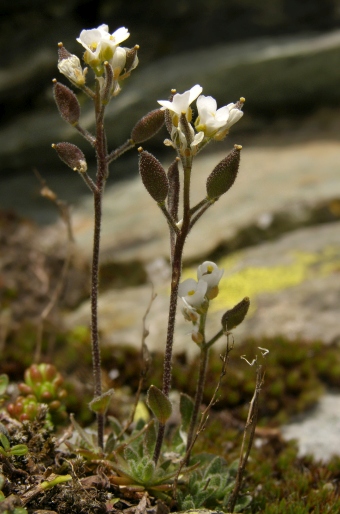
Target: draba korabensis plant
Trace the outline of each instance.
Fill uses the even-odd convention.
[[[190,192],[194,159],[211,141],[222,141],[232,127],[243,115],[244,98],[219,108],[215,99],[202,94],[203,87],[196,85],[181,94],[172,89],[169,100],[159,100],[160,107],[147,114],[136,123],[128,140],[117,149],[108,150],[105,128],[105,110],[110,101],[120,93],[122,81],[129,77],[138,64],[137,47],[127,48],[120,46],[130,35],[124,26],[111,34],[106,24],[95,29],[82,31],[77,41],[85,48],[84,57],[85,69],[78,57],[69,53],[60,42],[58,69],[76,88],[80,89],[93,103],[95,115],[95,128],[93,133],[83,128],[80,122],[80,105],[74,91],[54,79],[54,97],[62,118],[76,129],[90,145],[95,153],[97,165],[95,177],[90,176],[83,150],[68,142],[60,142],[52,145],[62,160],[79,174],[93,194],[94,204],[94,233],[92,262],[91,311],[91,325],[94,389],[94,398],[90,405],[97,417],[97,443],[87,441],[88,436],[77,427],[88,449],[84,452],[96,459],[105,457],[116,474],[111,483],[153,491],[176,490],[184,466],[189,466],[192,448],[198,434],[203,429],[200,414],[210,347],[244,320],[249,307],[249,299],[245,298],[223,315],[220,330],[210,339],[206,337],[205,328],[210,303],[218,294],[218,286],[223,273],[214,262],[202,262],[197,271],[197,281],[192,278],[181,283],[183,253],[187,236],[201,216],[231,188],[237,177],[242,146],[238,145],[207,175],[205,197],[195,205],[191,204]],[[152,385],[147,394],[147,403],[156,418],[152,425],[138,428],[135,436],[133,431],[129,436],[116,424],[116,436],[105,437],[105,416],[113,391],[102,391],[100,345],[98,330],[98,279],[103,195],[111,163],[127,151],[147,140],[159,131],[165,122],[170,137],[163,142],[178,154],[167,171],[153,155],[139,146],[139,170],[143,184],[166,218],[169,231],[171,272],[171,283],[168,322],[165,349],[162,390]],[[177,447],[181,452],[182,457],[177,467],[163,456],[165,428],[172,411],[169,395],[172,381],[172,354],[178,296],[183,300],[183,315],[192,325],[192,339],[199,346],[201,357],[195,399],[191,399],[182,392],[181,402],[182,427],[178,434]],[[191,484],[189,505],[196,505],[193,497],[195,488]],[[89,84],[88,67],[93,71],[94,87]],[[225,494],[220,493],[224,505],[228,504]],[[200,480],[205,480],[206,472],[200,472]],[[202,505],[204,494],[196,504]],[[224,366],[228,357],[229,347],[224,359]],[[233,490],[228,478],[228,491]],[[196,100],[196,110],[191,107]]]

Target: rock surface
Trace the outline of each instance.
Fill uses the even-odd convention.
[[[315,408],[307,414],[282,427],[282,432],[285,439],[296,439],[299,444],[299,456],[312,455],[317,459],[326,463],[333,455],[340,455],[339,444],[340,416],[340,396],[337,394],[329,393],[324,395]]]

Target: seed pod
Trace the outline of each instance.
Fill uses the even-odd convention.
[[[221,321],[224,332],[230,331],[237,326],[242,323],[245,318],[249,308],[250,304],[250,298],[246,297],[231,309],[226,312],[222,317]]]
[[[131,138],[137,145],[149,139],[155,135],[162,127],[164,123],[164,111],[159,109],[155,109],[147,114],[138,121],[134,127],[131,133]]]
[[[87,171],[87,165],[85,157],[83,153],[77,146],[67,142],[60,142],[62,143],[52,144],[52,148],[53,148],[57,151],[58,155],[62,161],[66,163],[70,168],[76,171],[83,173]]]
[[[179,199],[180,187],[179,170],[178,166],[179,158],[176,158],[169,168],[167,174],[168,179],[169,183],[169,192],[167,200],[169,213],[175,221],[178,221],[178,215]]]
[[[209,199],[215,199],[219,197],[230,189],[234,183],[236,179],[239,167],[241,146],[236,144],[233,151],[216,166],[208,178],[206,184],[207,195]]]
[[[145,187],[154,200],[159,203],[163,203],[168,195],[169,185],[166,173],[160,162],[151,154],[141,148],[137,149],[140,153],[139,169],[142,180]]]
[[[58,82],[55,82],[53,90],[54,98],[61,116],[66,122],[72,125],[77,125],[79,120],[80,114],[80,105],[76,96],[71,89],[64,85]]]

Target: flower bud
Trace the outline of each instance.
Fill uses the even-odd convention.
[[[221,321],[224,332],[228,332],[237,326],[242,323],[248,311],[250,305],[250,301],[248,297],[246,297],[231,309],[226,312],[222,317]]]
[[[52,148],[56,150],[60,159],[72,169],[81,173],[87,172],[87,165],[85,157],[83,153],[77,146],[67,142],[60,142],[62,143],[52,144]]]
[[[169,185],[166,173],[160,162],[151,154],[141,148],[137,149],[140,153],[139,169],[142,180],[145,187],[154,200],[159,203],[163,203],[168,195]]]
[[[144,116],[138,121],[132,130],[131,134],[131,138],[137,145],[151,138],[160,130],[164,123],[164,112],[159,109],[155,109]]]
[[[83,71],[79,58],[75,55],[70,54],[66,50],[64,53],[62,46],[58,51],[59,56],[58,67],[59,71],[65,76],[74,84],[78,87],[82,87],[85,85],[87,69],[86,67]],[[60,56],[65,54],[65,52],[67,53],[67,57],[60,58]]]
[[[55,82],[53,90],[54,98],[61,116],[66,122],[72,125],[77,125],[80,115],[80,105],[76,96],[68,87],[58,82]]]
[[[238,171],[240,159],[240,151],[243,147],[239,145],[235,145],[233,151],[217,165],[207,179],[206,185],[207,195],[209,199],[215,199],[219,197],[230,189],[234,183],[236,179]]]

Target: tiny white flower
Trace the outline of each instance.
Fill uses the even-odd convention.
[[[200,280],[197,282],[193,279],[190,278],[179,284],[178,294],[189,307],[197,308],[201,306],[204,302],[205,298],[205,294],[207,290],[208,286],[207,282]]]
[[[120,43],[128,38],[130,34],[125,27],[121,27],[112,34],[109,33],[107,25],[104,24],[95,29],[83,30],[77,40],[86,50],[84,57],[85,62],[94,68],[98,66],[105,61],[111,61],[115,53],[117,47]]]
[[[224,272],[224,269],[219,269],[217,265],[211,261],[206,261],[198,267],[197,272],[197,277],[199,281],[206,281],[208,290],[218,286]]]
[[[162,110],[168,109],[174,113],[179,117],[183,114],[187,114],[190,105],[201,93],[203,89],[200,85],[194,85],[190,90],[185,92],[181,94],[177,93],[174,96],[172,101],[161,100],[157,102],[162,106],[161,109]]]
[[[203,131],[206,137],[210,137],[223,132],[224,133],[243,116],[243,111],[239,109],[239,105],[232,103],[218,109],[216,101],[213,97],[202,95],[198,97],[197,102],[198,117],[196,121],[196,131]]]
[[[59,71],[67,77],[71,82],[80,87],[85,84],[85,77],[87,69],[86,67],[83,71],[79,58],[75,55],[71,55],[71,56],[58,62],[58,67]]]

